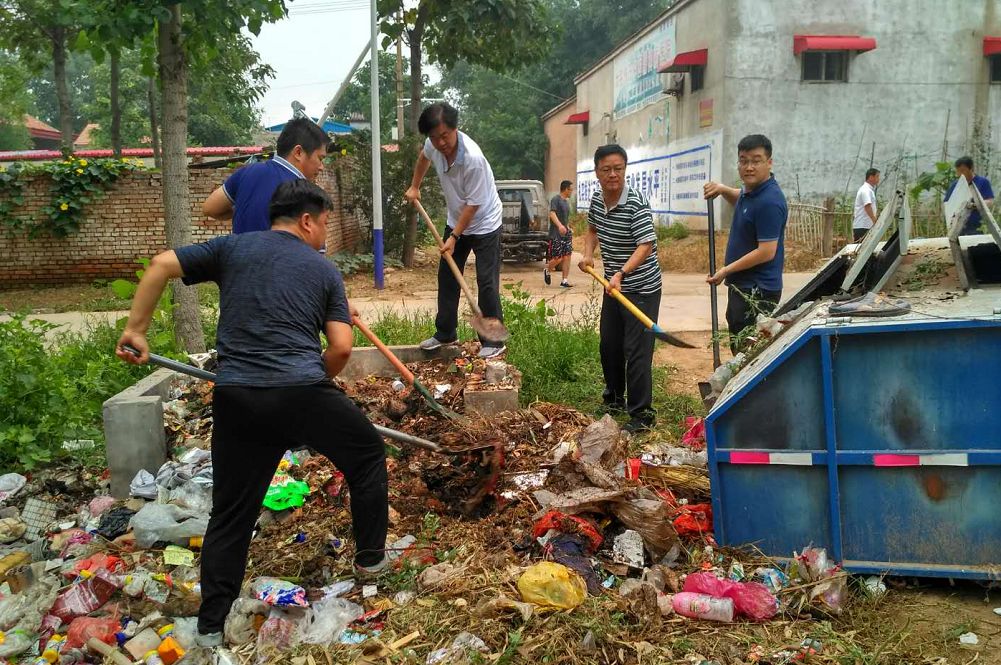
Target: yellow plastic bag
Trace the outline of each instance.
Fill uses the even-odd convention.
[[[561,564],[550,562],[541,562],[528,568],[518,580],[517,585],[524,601],[546,608],[565,609],[573,609],[583,602],[587,594],[586,583],[578,573]]]

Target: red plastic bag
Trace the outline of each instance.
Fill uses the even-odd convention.
[[[74,619],[70,622],[67,634],[67,648],[78,648],[84,645],[88,639],[93,638],[110,645],[117,645],[116,634],[121,628],[121,621],[117,605],[112,608],[112,614],[106,617],[98,618],[81,616]]]
[[[115,556],[101,552],[82,560],[76,562],[71,570],[66,571],[65,575],[74,580],[82,570],[89,570],[90,572],[95,573],[100,570],[106,570],[113,573],[119,573],[124,571],[125,566],[121,559]]]
[[[736,582],[731,580],[718,578],[712,573],[704,572],[690,574],[685,579],[683,591],[688,592],[701,593],[720,598],[732,598],[736,615],[756,621],[768,620],[777,613],[778,606],[775,598],[765,585],[755,582]]]
[[[686,417],[685,423],[688,428],[682,437],[682,443],[690,447],[695,450],[701,450],[706,447],[705,434],[705,427],[703,418]]]
[[[678,508],[673,524],[678,535],[684,537],[699,537],[706,533],[710,533],[714,530],[711,504],[689,504]]]
[[[580,535],[587,539],[590,547],[587,553],[592,553],[600,547],[603,541],[603,537],[591,522],[581,517],[567,515],[557,510],[550,510],[537,521],[533,528],[533,537],[538,538],[544,535],[551,529],[572,535]]]
[[[50,614],[57,616],[65,622],[69,622],[77,617],[86,615],[102,607],[110,598],[117,588],[115,581],[110,578],[110,574],[102,570],[93,577],[72,586],[57,597]]]

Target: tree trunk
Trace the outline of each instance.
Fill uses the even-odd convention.
[[[119,95],[120,73],[120,51],[113,50],[110,57],[110,95],[111,117],[111,126],[110,130],[113,153],[115,157],[120,158],[122,150],[121,131],[121,109]]]
[[[61,144],[63,152],[67,154],[72,153],[74,137],[73,122],[67,80],[66,65],[65,28],[57,27],[52,30],[51,35],[55,84],[58,106],[59,122],[61,134]]]
[[[418,120],[422,110],[421,106],[422,84],[422,48],[421,43],[424,27],[424,16],[419,12],[415,26],[408,33],[410,52],[410,95],[411,99],[410,114],[411,133],[418,135]],[[418,222],[418,214],[414,208],[409,211],[402,252],[402,262],[405,267],[413,267],[417,236]]]
[[[163,168],[162,181],[166,239],[169,247],[176,248],[191,243],[190,216],[191,210],[186,153],[187,133],[187,100],[186,67],[181,34],[181,4],[170,5],[171,20],[158,22],[158,54],[163,106]],[[189,353],[205,352],[204,334],[201,325],[197,291],[195,287],[183,286],[179,279],[172,282],[174,307],[173,316],[175,338],[179,346]]]
[[[147,79],[148,83],[148,98],[151,140],[151,147],[153,152],[154,168],[162,168],[162,155],[160,147],[159,132],[159,124],[157,108],[158,102],[155,80],[151,77]]]

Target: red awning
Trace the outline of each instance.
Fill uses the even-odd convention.
[[[689,72],[694,66],[706,66],[708,57],[708,49],[697,50],[679,53],[670,61],[663,63],[657,69],[658,73],[680,73]]]
[[[589,111],[584,111],[577,113],[571,114],[567,119],[564,124],[572,125],[573,124],[586,125],[589,121]]]
[[[989,56],[1001,54],[1001,37],[993,36],[995,37],[984,37],[983,42],[983,48],[984,56]]]
[[[798,55],[805,51],[850,51],[865,52],[876,48],[876,39],[867,37],[828,35],[794,35],[794,55]]]

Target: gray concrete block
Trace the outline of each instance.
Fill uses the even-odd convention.
[[[485,417],[489,417],[507,411],[515,411],[519,409],[519,389],[515,387],[491,390],[475,390],[467,386],[463,392],[465,411],[469,413],[474,413]]]
[[[351,382],[364,378],[371,375],[389,378],[398,376],[398,373],[388,359],[375,347],[355,347],[352,352],[351,356],[346,366],[339,375],[341,379]],[[461,356],[461,348],[457,345],[448,345],[440,347],[433,351],[426,351],[415,345],[389,346],[391,351],[405,364],[435,359],[451,359]]]
[[[111,478],[111,493],[117,498],[128,498],[130,481],[140,469],[145,469],[154,475],[167,458],[166,441],[163,418],[163,402],[167,395],[171,381],[176,375],[173,371],[161,368],[103,403],[103,417],[108,461]]]

